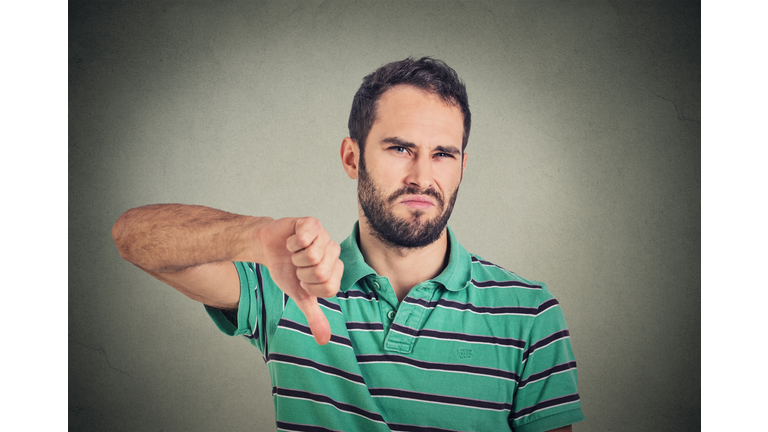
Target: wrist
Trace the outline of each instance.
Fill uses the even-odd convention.
[[[268,255],[265,251],[263,238],[265,234],[274,220],[269,217],[259,217],[247,216],[240,229],[238,252],[233,259],[233,261],[251,262],[265,264],[268,257]]]

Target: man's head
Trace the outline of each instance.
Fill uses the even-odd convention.
[[[358,179],[358,197],[361,214],[361,227],[387,245],[402,249],[420,248],[433,243],[442,235],[456,199],[467,157],[463,151],[468,133],[468,113],[465,90],[453,71],[431,59],[409,60],[387,65],[367,77],[355,99],[356,105],[369,82],[376,81],[378,76],[397,75],[398,63],[426,63],[444,72],[449,69],[453,82],[461,87],[463,104],[448,96],[433,91],[435,87],[447,88],[440,83],[433,86],[418,86],[398,80],[384,79],[388,84],[374,86],[387,89],[376,91],[377,96],[370,109],[374,114],[364,136],[365,147],[352,137],[345,139],[341,150],[342,162],[349,176]]]
[[[471,117],[466,89],[464,85],[454,70],[441,61],[427,57],[416,60],[410,57],[403,60],[386,64],[364,78],[363,82],[354,97],[348,124],[350,137],[357,143],[363,153],[369,132],[376,119],[378,101],[387,90],[399,85],[409,85],[427,92],[436,95],[446,103],[459,107],[463,117],[463,124],[462,153],[466,147],[470,131]]]

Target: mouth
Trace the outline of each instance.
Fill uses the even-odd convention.
[[[436,205],[434,201],[431,197],[423,195],[411,195],[407,196],[400,200],[400,203],[410,208],[415,209],[423,210],[431,208]]]

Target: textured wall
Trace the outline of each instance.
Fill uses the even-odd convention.
[[[338,153],[353,95],[363,76],[384,63],[409,56],[429,55],[447,61],[467,83],[473,117],[467,170],[451,224],[465,248],[524,276],[546,282],[564,307],[578,363],[585,421],[575,426],[576,431],[680,431],[700,428],[700,11],[698,2],[638,1],[455,1],[214,1],[176,2],[156,1],[69,2],[69,421],[71,430],[274,430],[269,375],[257,351],[244,341],[221,335],[200,306],[120,259],[109,234],[113,222],[128,208],[150,203],[175,202],[207,205],[239,213],[277,217],[311,215],[319,218],[338,243],[347,236],[357,216],[355,185],[342,171]]]

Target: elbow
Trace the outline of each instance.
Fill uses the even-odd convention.
[[[128,241],[126,241],[127,233],[126,212],[117,219],[112,228],[112,237],[114,242],[121,257],[129,261]]]

